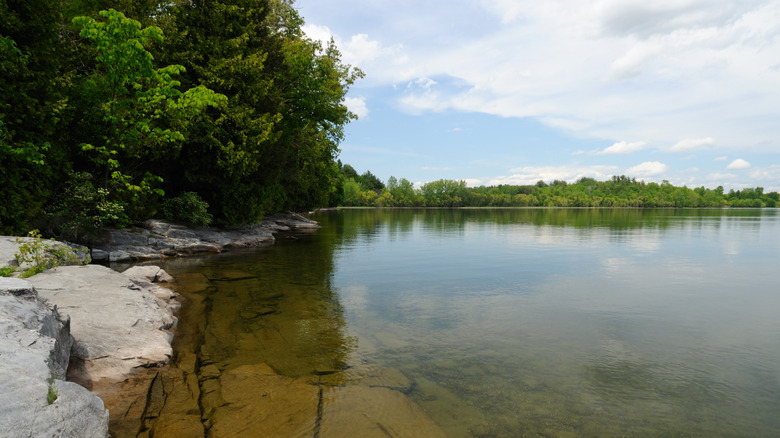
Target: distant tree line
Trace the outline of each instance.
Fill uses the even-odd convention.
[[[0,0],[0,234],[20,234],[37,227],[49,235],[77,238],[106,225],[122,226],[160,215],[184,222],[231,224],[256,222],[268,213],[329,205],[342,182],[336,159],[345,124],[356,117],[343,104],[348,88],[363,73],[343,63],[334,43],[323,45],[304,36],[303,21],[290,0]]]
[[[464,181],[440,180],[426,183],[416,189],[409,180],[392,177],[384,184],[368,171],[360,175],[349,165],[342,165],[343,191],[339,205],[346,206],[396,207],[632,207],[655,208],[682,207],[733,207],[752,208],[777,207],[780,202],[780,195],[776,192],[765,193],[762,187],[725,191],[722,186],[712,189],[703,187],[693,188],[675,186],[666,181],[660,183],[640,181],[623,175],[604,181],[598,181],[592,178],[582,178],[571,184],[558,180],[550,182],[539,181],[533,185],[508,185],[468,187]]]

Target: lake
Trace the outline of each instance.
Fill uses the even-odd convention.
[[[244,411],[220,412],[220,406],[254,405],[252,398],[230,401],[222,376],[269,373],[319,389],[313,397],[316,418],[290,416],[294,434],[304,436],[339,436],[322,418],[328,407],[329,391],[357,385],[388,388],[392,394],[401,394],[450,437],[702,436],[707,437],[780,436],[780,286],[780,215],[778,210],[509,209],[409,210],[345,209],[312,215],[323,227],[314,233],[279,236],[275,246],[204,258],[171,260],[162,266],[180,281],[180,291],[187,297],[177,337],[175,366],[189,367],[198,376],[200,413],[212,436],[239,435],[241,418],[257,417]],[[221,398],[210,399],[214,380],[223,385]],[[333,402],[344,412],[355,408]],[[273,417],[273,406],[262,412]],[[246,383],[247,392],[260,391]]]

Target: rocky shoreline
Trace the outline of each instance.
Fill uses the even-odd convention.
[[[93,246],[91,253],[92,261],[113,263],[124,262],[151,261],[171,257],[215,254],[232,249],[256,247],[273,244],[275,233],[282,231],[296,231],[315,230],[319,228],[318,223],[294,212],[267,216],[259,224],[228,228],[203,227],[199,228],[189,228],[156,220],[147,220],[144,228],[117,229],[105,232]]]
[[[0,278],[0,419],[8,436],[107,437],[109,416],[101,398],[84,388],[99,392],[114,382],[122,382],[139,369],[159,366],[168,362],[172,355],[171,342],[177,321],[174,315],[179,307],[176,293],[162,286],[173,279],[155,266],[138,266],[121,273],[100,265],[73,265],[49,270],[24,280],[16,278]],[[317,223],[295,213],[269,216],[259,224],[229,229],[205,228],[193,229],[150,219],[143,228],[108,231],[92,248],[92,260],[112,263],[157,260],[163,258],[218,253],[232,249],[271,245],[277,231],[318,229]],[[0,236],[0,265],[11,264],[16,248],[14,238]]]

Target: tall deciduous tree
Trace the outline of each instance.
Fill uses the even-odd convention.
[[[336,158],[344,124],[353,118],[342,101],[348,88],[360,73],[341,63],[339,53],[332,44],[326,47],[306,38],[301,31],[302,20],[292,6],[292,2],[279,0],[234,0],[212,1],[195,0],[190,4],[178,8],[175,15],[175,25],[179,31],[167,52],[171,62],[184,64],[188,68],[187,81],[193,84],[203,84],[229,97],[228,106],[203,115],[182,153],[184,163],[176,180],[179,185],[195,187],[216,210],[216,219],[228,223],[253,222],[268,212],[325,205],[338,180]]]
[[[73,20],[81,29],[80,35],[92,42],[97,66],[96,70],[86,77],[82,85],[100,106],[104,135],[99,139],[90,139],[81,145],[94,164],[94,168],[102,177],[103,188],[108,189],[119,204],[125,207],[130,219],[141,219],[150,212],[149,198],[165,194],[157,186],[163,179],[150,171],[154,161],[176,158],[185,138],[181,131],[186,123],[203,109],[224,102],[226,98],[201,85],[193,87],[184,92],[179,91],[180,82],[173,78],[185,70],[180,64],[155,68],[152,54],[145,48],[150,44],[163,41],[162,31],[156,27],[142,28],[139,22],[126,17],[120,12],[113,9],[99,13],[106,21],[97,21],[89,17],[78,17]]]

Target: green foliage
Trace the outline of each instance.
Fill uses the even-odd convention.
[[[780,201],[780,194],[774,192],[765,194],[762,187],[744,189],[724,195],[722,186],[715,189],[676,187],[665,181],[661,184],[643,182],[621,175],[602,182],[589,178],[583,178],[572,184],[558,180],[547,183],[540,181],[533,185],[519,186],[504,185],[468,188],[464,181],[441,180],[429,182],[416,189],[408,180],[391,177],[383,190],[377,191],[365,187],[353,177],[345,180],[343,184],[344,195],[341,206],[414,207],[641,207],[647,208],[664,207],[707,207],[712,208],[735,207],[757,208],[777,206]],[[343,165],[341,171],[355,172],[351,166]]]
[[[336,45],[310,40],[302,31],[303,20],[290,0],[161,1],[157,0],[0,0],[0,151],[0,232],[13,235],[40,226],[57,235],[82,238],[105,225],[122,226],[156,215],[167,191],[174,193],[197,192],[210,206],[216,222],[223,223],[256,222],[269,212],[306,209],[337,202],[343,186],[336,161],[344,125],[355,118],[343,103],[348,88],[363,73],[342,63]]]
[[[52,238],[48,242],[43,240],[41,235],[38,230],[33,230],[28,233],[28,238],[17,238],[16,241],[19,249],[15,256],[17,262],[23,270],[20,276],[22,278],[26,278],[55,267],[68,264],[79,264],[82,262],[72,248],[62,244],[57,244]],[[86,253],[86,247],[82,250]],[[25,270],[24,266],[28,266]]]
[[[343,189],[344,193],[343,198],[343,205],[358,206],[363,206],[363,198],[361,194],[361,186],[354,178],[350,178],[344,181]]]
[[[10,266],[3,266],[5,267],[0,267],[0,277],[9,277],[16,271],[16,267]]]
[[[50,405],[54,403],[57,399],[58,397],[58,393],[54,384],[54,380],[52,376],[48,380],[47,403]]]
[[[139,22],[126,17],[121,12],[111,9],[98,14],[106,20],[102,23],[89,17],[77,17],[72,20],[81,30],[80,36],[91,41],[97,64],[95,71],[86,78],[84,85],[100,104],[105,131],[99,142],[84,142],[82,149],[92,161],[96,170],[103,174],[102,188],[109,190],[110,197],[124,208],[124,213],[131,219],[142,219],[152,212],[155,199],[165,193],[158,187],[163,178],[145,170],[138,170],[138,164],[147,160],[176,158],[185,138],[180,130],[186,122],[208,106],[218,105],[227,99],[204,86],[196,86],[183,93],[178,90],[180,82],[172,78],[186,70],[180,65],[169,65],[155,69],[152,55],[146,48],[149,44],[163,42],[162,31],[157,27],[142,28]]]
[[[365,171],[360,177],[360,183],[364,190],[373,190],[379,192],[385,188],[385,186],[379,178],[374,175],[369,171]]]
[[[18,234],[32,227],[46,201],[53,180],[62,162],[54,159],[58,154],[52,150],[51,141],[56,132],[63,98],[63,78],[57,71],[57,58],[62,46],[58,33],[60,1],[36,0],[23,1],[0,0],[0,200],[0,234]]]
[[[161,204],[161,211],[163,218],[172,222],[198,226],[207,226],[212,222],[212,217],[208,212],[209,204],[202,200],[198,194],[194,192],[184,192],[176,197],[168,199]]]
[[[225,106],[202,115],[193,129],[179,160],[180,169],[168,169],[178,182],[175,192],[183,185],[194,188],[211,206],[217,223],[256,222],[264,213],[285,210],[298,210],[327,205],[340,184],[339,173],[335,164],[344,124],[353,119],[343,102],[348,87],[359,76],[358,72],[341,63],[340,55],[333,45],[324,46],[303,36],[301,28],[303,21],[289,1],[247,0],[196,1],[175,9],[175,22],[178,32],[171,37],[166,61],[183,64],[188,72],[181,77],[184,84],[203,84],[227,96],[228,100]]]
[[[92,175],[86,172],[73,172],[70,176],[63,191],[57,194],[53,200],[52,205],[46,212],[46,216],[49,233],[73,241],[83,241],[99,232],[106,225],[123,226],[128,224],[127,216],[124,212],[124,206],[109,198],[109,189],[94,186]]]

